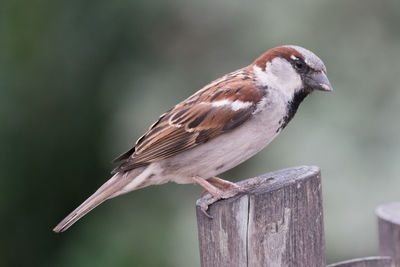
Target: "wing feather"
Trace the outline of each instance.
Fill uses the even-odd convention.
[[[163,114],[141,138],[137,141],[136,146],[116,159],[126,161],[113,171],[113,173],[126,171],[174,156],[186,150],[191,149],[241,125],[251,117],[262,97],[261,93],[249,79],[249,74],[242,70],[241,72],[227,75],[207,86],[169,111]],[[235,75],[242,79],[232,79]],[[231,103],[241,104],[235,107]]]

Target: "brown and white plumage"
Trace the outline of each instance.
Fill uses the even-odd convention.
[[[114,176],[92,196],[62,221],[53,231],[64,231],[85,214],[105,200],[133,190],[154,184],[160,184],[170,181],[181,183],[199,183],[215,196],[215,200],[233,195],[230,189],[238,189],[230,183],[213,177],[237,165],[252,156],[268,144],[286,125],[294,115],[301,101],[315,89],[330,91],[331,87],[326,77],[326,69],[321,60],[308,50],[294,46],[284,46],[270,49],[248,66],[226,75],[212,82],[161,116],[137,142],[134,147],[114,160],[124,162],[113,171]],[[211,183],[220,187],[213,187]]]
[[[137,142],[135,148],[117,158],[116,161],[123,160],[127,160],[112,172],[125,171],[165,159],[204,143],[213,138],[231,130],[239,126],[251,117],[256,108],[257,103],[261,100],[262,94],[259,90],[255,89],[254,85],[247,81],[254,78],[243,70],[226,76],[207,86],[172,109],[162,115],[159,119]]]

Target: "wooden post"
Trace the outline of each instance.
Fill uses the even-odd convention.
[[[262,267],[273,266],[291,266],[296,267],[325,266],[325,246],[324,233],[320,168],[313,166],[301,166],[269,173],[256,178],[249,179],[240,183],[253,183],[258,185],[247,192],[232,198],[216,202],[209,207],[209,212],[213,219],[207,218],[197,206],[198,232],[201,262],[201,266],[206,267],[241,266]]]
[[[381,205],[376,209],[376,214],[378,218],[379,247],[380,255],[384,256],[388,256],[392,257],[396,267],[400,267],[400,204],[399,202],[393,203]]]
[[[391,257],[379,256],[373,256],[375,257],[370,257],[355,259],[350,260],[337,263],[326,266],[328,267],[394,267],[393,262]]]

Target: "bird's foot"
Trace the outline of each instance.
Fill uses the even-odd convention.
[[[207,212],[209,205],[213,204],[219,200],[233,197],[240,193],[248,192],[252,188],[259,186],[264,183],[269,183],[275,179],[272,177],[265,179],[259,177],[251,179],[245,182],[241,182],[240,185],[215,177],[213,177],[206,179],[199,177],[194,177],[193,180],[197,183],[204,187],[206,190],[201,194],[200,199],[195,204],[200,207],[202,212],[208,217],[211,218],[213,217]]]
[[[209,218],[214,218],[207,212],[209,205],[210,205],[222,199],[227,199],[237,195],[238,194],[244,192],[240,187],[236,188],[235,188],[227,190],[221,191],[223,190],[218,191],[218,193],[213,195],[211,194],[207,194],[199,199],[196,203],[196,205],[200,207],[202,212]]]
[[[206,191],[202,193],[201,198],[197,201],[196,205],[200,207],[202,211],[207,217],[212,218],[212,216],[207,212],[208,206],[212,204],[221,199],[225,199],[230,198],[240,193],[245,192],[244,188],[241,187],[233,183],[221,179],[216,177],[211,177],[213,178],[206,179],[199,177],[194,177],[193,180],[197,183],[204,187]],[[211,195],[206,195],[207,192]],[[213,186],[215,185],[220,187]]]
[[[219,200],[214,197],[215,196],[210,195],[206,195],[206,196],[201,198],[197,200],[196,205],[200,207],[201,211],[209,218],[211,219],[213,218],[207,211],[209,206]]]

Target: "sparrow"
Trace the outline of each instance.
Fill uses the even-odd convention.
[[[210,201],[201,204],[201,209],[205,212],[210,204],[220,199],[226,199],[243,191],[241,187],[231,182],[215,177],[248,159],[265,147],[283,130],[293,117],[303,99],[315,90],[332,91],[332,87],[328,79],[325,65],[314,53],[302,47],[290,45],[273,48],[264,53],[248,66],[225,75],[208,84],[191,96],[163,114],[159,118],[137,141],[135,146],[115,159],[114,162],[123,162],[111,172],[113,176],[85,201],[57,225],[52,231],[63,232],[87,213],[106,200],[147,186],[163,184],[170,181],[180,184],[196,183],[202,186],[212,196]]]

